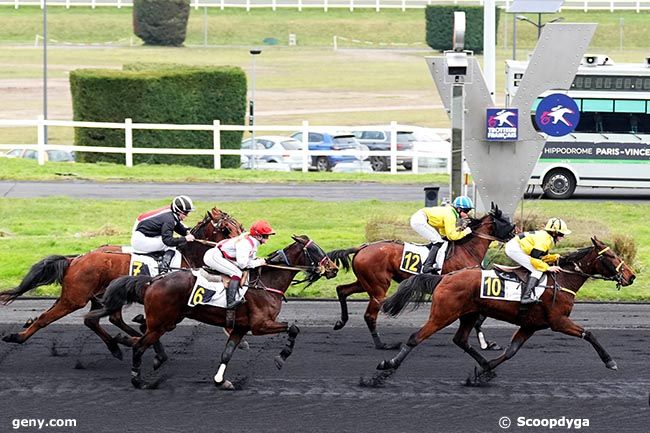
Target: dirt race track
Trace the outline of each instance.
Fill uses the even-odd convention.
[[[129,382],[130,352],[126,350],[124,362],[112,358],[97,337],[75,319],[47,327],[22,346],[0,342],[0,432],[15,431],[11,423],[16,419],[76,419],[76,427],[43,427],[40,431],[92,433],[111,432],[445,432],[551,431],[548,426],[516,427],[519,416],[541,423],[543,419],[581,420],[581,432],[647,432],[650,419],[648,404],[650,337],[647,326],[619,326],[621,318],[634,321],[647,307],[611,319],[616,325],[599,327],[598,320],[590,328],[618,363],[619,371],[608,371],[588,343],[544,330],[532,338],[514,359],[500,367],[499,375],[488,387],[474,388],[460,385],[473,369],[473,361],[451,342],[454,325],[419,346],[383,388],[363,388],[358,386],[360,376],[371,377],[378,362],[396,352],[378,352],[371,347],[369,335],[358,312],[362,304],[353,305],[350,324],[336,333],[319,316],[327,303],[316,303],[297,320],[301,330],[294,353],[280,372],[274,367],[273,358],[284,345],[286,336],[249,337],[250,349],[237,351],[225,376],[241,385],[240,391],[219,391],[211,383],[226,338],[219,329],[189,322],[162,338],[171,359],[159,372],[167,378],[157,390],[134,390]],[[29,301],[19,301],[1,310],[0,334],[19,331],[21,322],[43,308],[40,304],[31,308]],[[397,323],[382,317],[383,335],[388,342],[404,341],[427,312],[420,310],[417,315]],[[507,344],[514,328],[491,321],[485,332],[502,344]],[[507,431],[498,425],[504,415],[513,421]],[[150,376],[152,353],[144,359]],[[129,318],[138,312],[135,306],[124,315]],[[552,431],[568,431],[568,427],[557,426]],[[16,431],[39,431],[36,426]],[[326,305],[328,313],[338,307]],[[294,314],[283,312],[287,320]]]

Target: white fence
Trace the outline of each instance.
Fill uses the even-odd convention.
[[[397,156],[412,157],[412,173],[418,173],[419,158],[433,158],[450,159],[449,149],[438,149],[427,152],[415,150],[397,150],[397,130],[407,130],[411,127],[391,122],[388,128],[391,136],[390,150],[381,151],[364,148],[337,150],[308,150],[308,132],[328,130],[329,131],[343,131],[353,129],[349,126],[310,126],[309,121],[303,121],[300,126],[292,125],[277,126],[273,125],[257,125],[253,126],[241,125],[222,125],[217,119],[210,125],[133,123],[128,117],[123,123],[109,122],[93,122],[50,120],[45,120],[41,116],[34,120],[0,120],[0,127],[37,127],[37,144],[24,145],[8,144],[0,144],[0,149],[7,150],[18,147],[34,149],[37,151],[39,165],[45,165],[45,154],[47,150],[61,150],[102,153],[124,153],[127,167],[133,167],[133,154],[200,155],[213,155],[213,165],[215,170],[221,169],[221,156],[228,155],[264,156],[269,155],[300,155],[302,159],[302,172],[308,172],[313,156],[355,156],[360,162],[372,156],[388,156],[390,160],[390,173],[397,173]],[[221,149],[221,131],[236,131],[275,132],[302,131],[302,150],[290,150],[274,151],[263,149]],[[147,148],[133,146],[133,130],[170,130],[213,131],[213,149]],[[45,127],[103,128],[124,130],[125,147],[77,146],[45,143]],[[354,131],[376,130],[378,127],[354,127]]]
[[[327,0],[190,0],[191,6],[196,9],[209,7],[228,8],[245,8],[248,12],[253,8],[271,8],[275,11],[279,8],[292,8],[300,10],[308,8],[318,8],[326,11],[330,8],[347,8],[351,11],[358,9],[374,9],[378,12],[382,9],[421,9],[427,5],[436,4],[483,5],[484,0]],[[633,10],[638,13],[642,10],[650,10],[650,0],[566,0],[562,9],[595,10],[608,10],[612,12],[619,10]],[[62,6],[68,8],[75,6],[95,7],[131,7],[133,3],[131,0],[0,0],[0,5],[8,5],[17,8],[21,6],[38,6],[43,7],[44,1],[46,1],[48,6]],[[496,5],[507,9],[513,0],[496,0]]]

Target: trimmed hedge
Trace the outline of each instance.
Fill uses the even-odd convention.
[[[146,45],[173,46],[179,46],[183,44],[185,40],[188,21],[190,10],[190,0],[133,0],[133,26],[134,34],[143,40]]]
[[[136,123],[198,124],[211,125],[216,118],[223,124],[244,125],[246,108],[247,83],[244,71],[238,67],[200,67],[177,65],[151,65],[142,69],[142,65],[125,65],[125,70],[83,69],[72,71],[70,75],[74,121],[123,122],[125,118],[130,118]],[[133,147],[213,149],[212,131],[133,130]],[[88,128],[75,128],[75,146],[90,146],[125,147],[124,129]],[[192,155],[134,154],[134,163],[189,165],[208,168],[213,166],[213,156]],[[82,162],[98,162],[102,161],[125,164],[125,155],[119,154],[77,152],[77,159]],[[221,133],[221,148],[240,149],[243,131],[226,131]],[[239,167],[239,156],[222,156],[222,167]]]
[[[428,5],[425,10],[426,28],[426,42],[432,49],[443,51],[453,49],[453,35],[454,11],[464,11],[466,16],[465,49],[479,53],[483,53],[483,12],[484,8],[481,6],[454,6]],[[495,32],[498,27],[499,15],[495,7],[495,15],[496,19]]]

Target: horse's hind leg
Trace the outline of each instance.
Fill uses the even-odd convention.
[[[568,335],[585,339],[587,341],[592,345],[605,365],[608,369],[617,370],[618,368],[616,363],[591,332],[585,329],[581,326],[572,321],[569,317],[563,316],[559,320],[551,321],[551,329],[554,331],[561,332]]]
[[[483,369],[488,369],[489,367],[488,361],[475,349],[468,342],[471,331],[475,324],[475,323],[479,316],[478,314],[471,314],[460,317],[460,325],[456,333],[453,338],[453,342],[471,356],[475,360],[476,360]]]
[[[69,302],[61,298],[59,298],[48,310],[43,313],[23,332],[6,335],[2,339],[3,341],[21,344],[30,338],[34,333],[61,318],[85,306],[85,302],[82,304]]]
[[[213,378],[215,385],[224,389],[233,389],[232,384],[228,381],[226,381],[224,377],[227,366],[233,355],[235,350],[243,336],[245,332],[240,331],[236,328],[229,334],[229,338],[223,351],[221,357],[221,361],[217,372]]]
[[[341,312],[341,316],[334,326],[333,330],[338,330],[343,328],[346,324],[349,318],[347,303],[347,299],[351,294],[358,293],[362,293],[366,290],[359,284],[358,280],[351,283],[337,286],[336,290],[338,299],[340,304]]]
[[[123,358],[122,352],[118,345],[117,340],[109,335],[108,332],[101,327],[99,323],[100,318],[99,317],[95,318],[84,318],[84,324],[94,332],[102,339],[113,356],[121,361]],[[103,307],[96,299],[91,299],[91,307],[90,311],[97,310]]]

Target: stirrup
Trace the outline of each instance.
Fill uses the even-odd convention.
[[[227,310],[234,310],[246,302],[244,298],[241,299],[236,301],[231,304],[228,304],[226,307]]]

